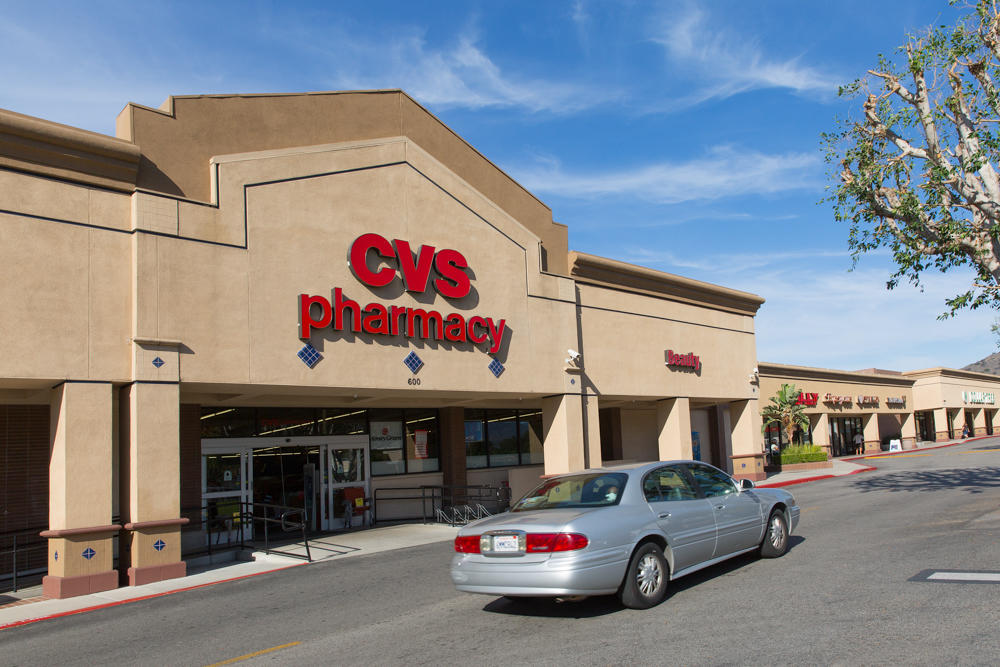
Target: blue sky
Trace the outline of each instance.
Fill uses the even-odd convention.
[[[941,323],[944,299],[968,288],[970,273],[927,274],[922,292],[907,285],[885,290],[891,267],[887,255],[866,256],[852,272],[845,225],[834,223],[829,205],[819,203],[829,182],[818,135],[834,127],[834,118],[857,114],[858,102],[837,98],[836,85],[852,81],[921,26],[952,21],[956,12],[943,1],[825,2],[497,2],[108,2],[62,3],[6,1],[0,15],[0,107],[112,135],[116,115],[128,101],[158,107],[168,95],[402,88],[553,209],[554,219],[569,226],[570,248],[760,294],[767,299],[756,320],[758,356],[761,360],[851,370],[874,367],[902,370],[938,366],[961,367],[996,351],[990,311],[969,312]]]

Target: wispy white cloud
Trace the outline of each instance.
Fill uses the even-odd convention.
[[[764,194],[822,187],[821,157],[814,153],[767,154],[751,150],[741,150],[729,145],[712,148],[702,157],[684,161],[663,162],[635,167],[597,171],[567,171],[557,161],[549,160],[535,165],[509,170],[513,175],[530,190],[554,195],[585,199],[613,196],[630,197],[661,204],[718,199],[741,195]]]
[[[663,46],[668,60],[673,64],[690,70],[699,83],[689,94],[659,103],[657,110],[670,110],[694,106],[711,99],[722,99],[751,90],[773,88],[787,89],[797,93],[832,96],[843,79],[817,68],[801,62],[801,56],[781,60],[767,55],[756,40],[742,32],[728,29],[716,18],[709,19],[698,5],[686,3],[677,7],[677,13],[663,18],[652,41]]]
[[[479,43],[474,30],[469,30],[448,46],[430,47],[420,32],[409,29],[407,34],[381,40],[346,38],[337,41],[337,59],[330,59],[334,74],[331,84],[333,88],[403,88],[423,103],[441,108],[456,107],[476,109],[485,108],[520,108],[530,112],[573,113],[605,104],[621,94],[607,87],[508,72],[492,58]]]

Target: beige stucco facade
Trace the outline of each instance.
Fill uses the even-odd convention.
[[[888,447],[892,440],[899,440],[902,448],[912,448],[917,441],[942,441],[968,436],[992,435],[999,428],[997,398],[1000,393],[1000,378],[987,374],[944,368],[899,372],[871,369],[853,372],[761,362],[759,366],[761,409],[786,384],[795,385],[810,422],[810,442],[826,447],[833,456],[875,452]],[[858,432],[863,436],[863,450],[856,450],[853,439]],[[774,426],[767,436],[770,440],[785,439]]]
[[[969,435],[981,435],[992,434],[1000,430],[997,397],[1000,393],[1000,378],[987,374],[961,370],[941,368],[904,372],[904,376],[913,382],[914,399],[925,425],[928,437],[934,435],[936,439],[949,439],[961,436],[966,426]]]
[[[63,596],[183,575],[188,542],[186,506],[211,501],[209,452],[226,451],[224,438],[206,439],[202,426],[254,410],[270,409],[267,444],[306,451],[319,441],[278,437],[301,411],[338,410],[307,425],[353,415],[364,427],[344,437],[369,460],[368,425],[377,422],[391,441],[392,422],[373,410],[430,411],[433,426],[411,428],[402,416],[402,474],[371,474],[362,481],[368,494],[390,488],[510,484],[515,495],[541,476],[628,460],[698,457],[746,478],[764,477],[755,366],[754,317],[763,300],[754,295],[567,250],[567,227],[552,221],[552,211],[399,90],[361,93],[171,97],[160,110],[129,104],[119,117],[115,139],[0,110],[0,260],[12,273],[0,286],[0,405],[49,405],[50,427],[47,594]],[[484,465],[469,452],[477,423],[488,433],[510,418],[518,420],[520,453],[486,453]],[[219,480],[247,483],[237,467]],[[308,343],[319,357],[303,364]],[[240,444],[251,453],[262,438]],[[387,504],[381,516],[404,512]],[[115,566],[113,536],[120,537]]]

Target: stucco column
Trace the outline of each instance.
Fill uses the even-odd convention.
[[[829,435],[829,416],[825,413],[813,414],[808,415],[812,432],[812,444],[820,446],[827,454],[828,458],[831,458],[831,447]]]
[[[985,410],[981,407],[975,409],[973,419],[973,435],[977,436],[986,435],[986,419]]]
[[[938,408],[933,410],[934,415],[935,433],[935,437],[936,441],[942,441],[948,439],[950,420],[950,416],[946,408]]]
[[[881,452],[881,443],[878,422],[878,414],[867,414],[862,416],[864,444],[864,453]]]
[[[991,410],[992,428],[993,434],[997,434],[1000,433],[1000,410],[993,409]]]
[[[916,427],[914,413],[903,413],[898,416],[900,421],[902,445],[903,449],[913,449],[916,445]]]
[[[583,425],[583,402],[580,394],[564,394],[543,398],[544,464],[544,471],[546,475],[558,474],[582,470],[586,467],[585,458],[585,441]]]
[[[53,390],[50,404],[49,529],[40,534],[48,539],[48,574],[43,579],[43,596],[55,598],[63,598],[115,589],[118,584],[118,574],[113,565],[113,538],[121,526],[111,524],[113,495],[113,388],[110,383],[65,381]]]
[[[690,459],[692,455],[691,426],[690,419],[690,406],[688,397],[678,397],[657,402],[657,423],[659,460]]]
[[[122,512],[127,532],[120,551],[129,558],[128,577],[130,585],[138,585],[186,575],[186,565],[181,559],[181,528],[188,520],[180,517],[179,408],[179,386],[175,383],[136,382],[123,390],[123,413],[127,408],[127,443],[123,443],[121,467],[123,494]]]
[[[764,468],[765,458],[762,437],[760,433],[760,420],[757,400],[744,400],[729,403],[729,407],[732,438],[732,465],[730,471],[737,480],[745,478],[755,481],[766,479]]]

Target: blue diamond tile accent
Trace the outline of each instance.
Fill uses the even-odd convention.
[[[58,551],[55,551],[54,554],[54,560],[57,561],[58,561],[59,557],[59,555]]]
[[[83,551],[82,554],[83,557],[88,560],[92,559],[96,554],[95,550],[89,547]]]
[[[312,345],[307,343],[305,346],[298,351],[297,355],[309,368],[313,368],[322,358],[322,356]]]
[[[151,546],[157,551],[161,551],[166,547],[166,543],[161,539],[159,539]]]
[[[501,362],[497,359],[493,359],[488,367],[495,377],[499,378],[502,373],[504,372],[505,368]]]
[[[412,373],[416,374],[420,368],[424,365],[424,363],[415,352],[411,351],[404,360],[404,364],[410,369]]]
[[[158,369],[167,363],[160,358],[158,356],[152,360],[152,364]]]

